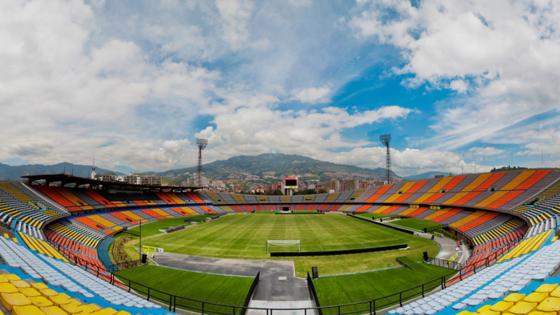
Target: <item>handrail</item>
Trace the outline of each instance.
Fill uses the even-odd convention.
[[[271,314],[275,311],[289,311],[316,312],[319,314],[338,314],[336,315],[359,313],[361,314],[366,313],[375,314],[382,309],[395,304],[403,305],[404,302],[420,295],[423,297],[429,292],[438,287],[445,288],[449,279],[456,272],[452,272],[443,276],[404,290],[399,291],[389,295],[365,301],[325,306],[298,308],[268,308],[252,307],[219,303],[205,301],[186,297],[182,297],[156,289],[147,286],[124,277],[111,273],[111,283],[114,283],[116,279],[120,279],[122,287],[129,292],[135,291],[146,296],[147,300],[155,300],[161,303],[167,304],[170,311],[174,311],[178,308],[208,314],[233,315],[242,314],[249,310],[257,310],[266,311],[267,314]],[[353,311],[346,311],[349,307]]]
[[[86,261],[81,259],[75,259],[75,264],[98,277],[129,292],[134,291],[138,294],[145,295],[147,300],[156,301],[167,306],[170,311],[176,311],[177,308],[208,314],[227,315],[241,315],[249,310],[266,311],[267,314],[271,314],[275,311],[290,311],[315,312],[319,314],[335,314],[340,315],[344,314],[365,313],[375,314],[382,309],[395,304],[401,305],[408,300],[421,295],[423,297],[429,292],[438,287],[445,288],[449,280],[453,278],[454,272],[449,273],[441,277],[436,278],[413,287],[385,296],[363,301],[335,305],[299,308],[271,308],[249,307],[247,299],[255,288],[258,282],[259,274],[254,279],[244,305],[235,305],[211,302],[177,295],[154,288],[145,285],[122,276],[119,276],[108,270],[102,270],[96,266],[93,266]],[[346,308],[354,309],[349,312],[345,311]],[[129,265],[138,261],[131,261]]]

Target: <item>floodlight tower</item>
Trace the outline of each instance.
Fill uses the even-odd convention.
[[[208,140],[207,139],[197,138],[196,141],[198,149],[198,156],[197,177],[197,183],[199,187],[202,187],[202,179],[201,175],[202,171],[202,151],[206,148],[208,144]]]
[[[390,168],[391,168],[390,147],[391,135],[389,134],[384,134],[379,137],[381,142],[386,148],[386,178],[387,184],[391,184],[391,173]]]

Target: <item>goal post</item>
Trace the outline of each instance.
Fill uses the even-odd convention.
[[[279,247],[284,248],[293,247],[297,246],[297,251],[301,253],[301,244],[300,240],[267,240],[266,245],[267,254],[268,252],[269,254],[274,247]]]

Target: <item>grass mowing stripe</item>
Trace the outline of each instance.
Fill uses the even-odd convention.
[[[146,245],[161,247],[166,251],[194,255],[231,258],[271,259],[266,250],[266,241],[274,239],[292,239],[301,240],[301,251],[343,249],[373,247],[398,243],[407,243],[410,248],[402,251],[391,251],[362,254],[297,258],[273,258],[295,261],[297,276],[303,276],[313,266],[318,266],[323,274],[349,273],[399,265],[394,260],[399,256],[421,257],[423,251],[427,250],[432,254],[437,253],[437,245],[431,241],[412,236],[339,214],[307,214],[287,215],[265,214],[232,214],[176,232],[154,236],[144,240]],[[295,250],[295,246],[290,246],[288,250]]]

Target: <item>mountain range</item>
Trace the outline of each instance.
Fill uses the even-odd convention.
[[[74,164],[66,162],[49,165],[34,164],[26,165],[12,166],[0,163],[0,180],[19,180],[22,176],[27,175],[48,174],[67,173],[82,177],[89,177],[92,169],[92,165],[84,165]],[[97,168],[96,170],[97,174],[117,174],[119,173],[107,169]]]
[[[263,154],[250,156],[246,155],[238,156],[223,160],[216,161],[203,165],[203,172],[206,177],[214,179],[239,178],[247,178],[253,176],[257,176],[261,178],[277,178],[290,175],[297,175],[305,177],[314,177],[318,179],[325,179],[334,176],[370,177],[383,178],[386,173],[385,169],[381,168],[372,169],[317,160],[307,157],[299,155],[292,155],[277,153],[267,153]],[[147,174],[159,175],[167,177],[187,179],[196,172],[196,166],[186,168],[176,169],[160,172],[153,172]],[[392,176],[399,177],[393,171]]]
[[[436,176],[447,176],[451,174],[449,172],[433,171],[431,172],[427,172],[419,174],[407,176],[403,178],[407,180],[413,180],[426,179],[433,178]]]
[[[298,175],[303,177],[323,180],[333,176],[342,177],[384,178],[386,169],[380,168],[371,169],[316,160],[305,156],[274,153],[268,153],[253,156],[243,155],[213,162],[203,165],[204,176],[211,179],[225,179],[278,178],[289,175]],[[82,177],[89,177],[91,170],[91,165],[81,165],[65,162],[52,165],[43,165],[39,164],[12,166],[0,163],[0,180],[17,180],[24,175],[67,173]],[[158,175],[172,178],[178,181],[186,180],[193,177],[197,168],[193,167],[181,168],[158,172],[145,172],[146,175]],[[97,174],[121,174],[123,173],[97,167]],[[391,176],[398,178],[394,171]]]

